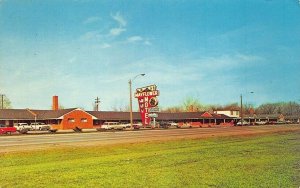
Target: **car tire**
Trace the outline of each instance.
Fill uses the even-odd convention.
[[[57,129],[53,129],[48,131],[51,133],[56,133],[57,131]]]
[[[29,129],[22,129],[18,131],[22,134],[27,134],[28,130]]]

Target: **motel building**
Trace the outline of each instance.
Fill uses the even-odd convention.
[[[119,122],[130,123],[130,112],[100,111],[86,111],[79,108],[71,108],[69,109],[45,110],[21,109],[0,109],[0,123],[8,126],[12,126],[16,123],[25,123],[42,122],[51,125],[53,129],[58,129],[63,130],[80,128],[81,129],[90,129],[97,128],[105,122]],[[187,124],[191,125],[191,127],[211,127],[217,125],[231,125],[232,118],[224,115],[212,114],[208,112],[193,112],[171,113],[167,113],[159,112],[156,121],[171,121],[176,122],[180,125]],[[139,112],[133,112],[133,122],[142,122]]]
[[[50,124],[53,129],[58,129],[63,130],[80,128],[78,129],[90,129],[97,128],[105,122],[117,122],[130,123],[130,112],[102,111],[86,111],[80,108],[60,109],[58,107],[58,97],[53,95],[53,101],[52,110],[21,109],[0,109],[0,123],[9,126],[14,126],[15,123],[25,123],[42,122],[46,124]],[[157,122],[164,121],[172,121],[178,123],[179,125],[188,124],[192,127],[211,127],[217,125],[232,125],[233,118],[223,114],[219,114],[206,112],[189,112],[171,113],[157,112],[158,116],[156,119]],[[133,121],[137,123],[142,121],[141,116],[139,112],[133,112]]]

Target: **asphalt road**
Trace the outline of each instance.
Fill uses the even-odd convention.
[[[233,127],[200,128],[184,129],[149,130],[131,131],[102,132],[75,133],[63,134],[42,134],[38,135],[0,136],[0,153],[3,152],[13,151],[28,150],[50,147],[73,146],[100,145],[131,143],[165,140],[172,140],[186,138],[203,138],[221,136],[250,135],[288,131],[300,131],[300,125],[268,125],[264,126],[255,126]]]

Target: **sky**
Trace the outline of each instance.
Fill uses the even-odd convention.
[[[129,100],[129,80],[142,73],[147,74],[133,79],[133,89],[149,85],[156,84],[160,91],[159,104],[162,108],[179,105],[187,98],[194,98],[205,104],[222,105],[239,102],[242,93],[244,102],[257,106],[268,102],[291,101],[300,102],[300,1],[296,0],[136,0],[121,1],[87,0],[0,0],[0,93],[4,94],[11,100],[13,108],[51,109],[53,95],[59,96],[59,104],[66,108],[80,107],[91,111],[96,97],[100,98],[100,110],[111,110],[128,106]],[[137,109],[137,103],[134,99],[134,109]]]

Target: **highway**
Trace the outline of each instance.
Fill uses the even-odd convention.
[[[233,127],[200,128],[184,129],[147,130],[129,131],[101,132],[72,133],[64,134],[42,134],[34,135],[36,134],[22,135],[4,135],[0,136],[0,153],[3,152],[25,150],[36,149],[48,147],[73,146],[103,145],[129,143],[135,143],[153,141],[173,140],[185,138],[203,138],[221,136],[251,135],[277,132],[292,131],[300,131],[300,125],[269,125],[267,126],[255,126]]]

